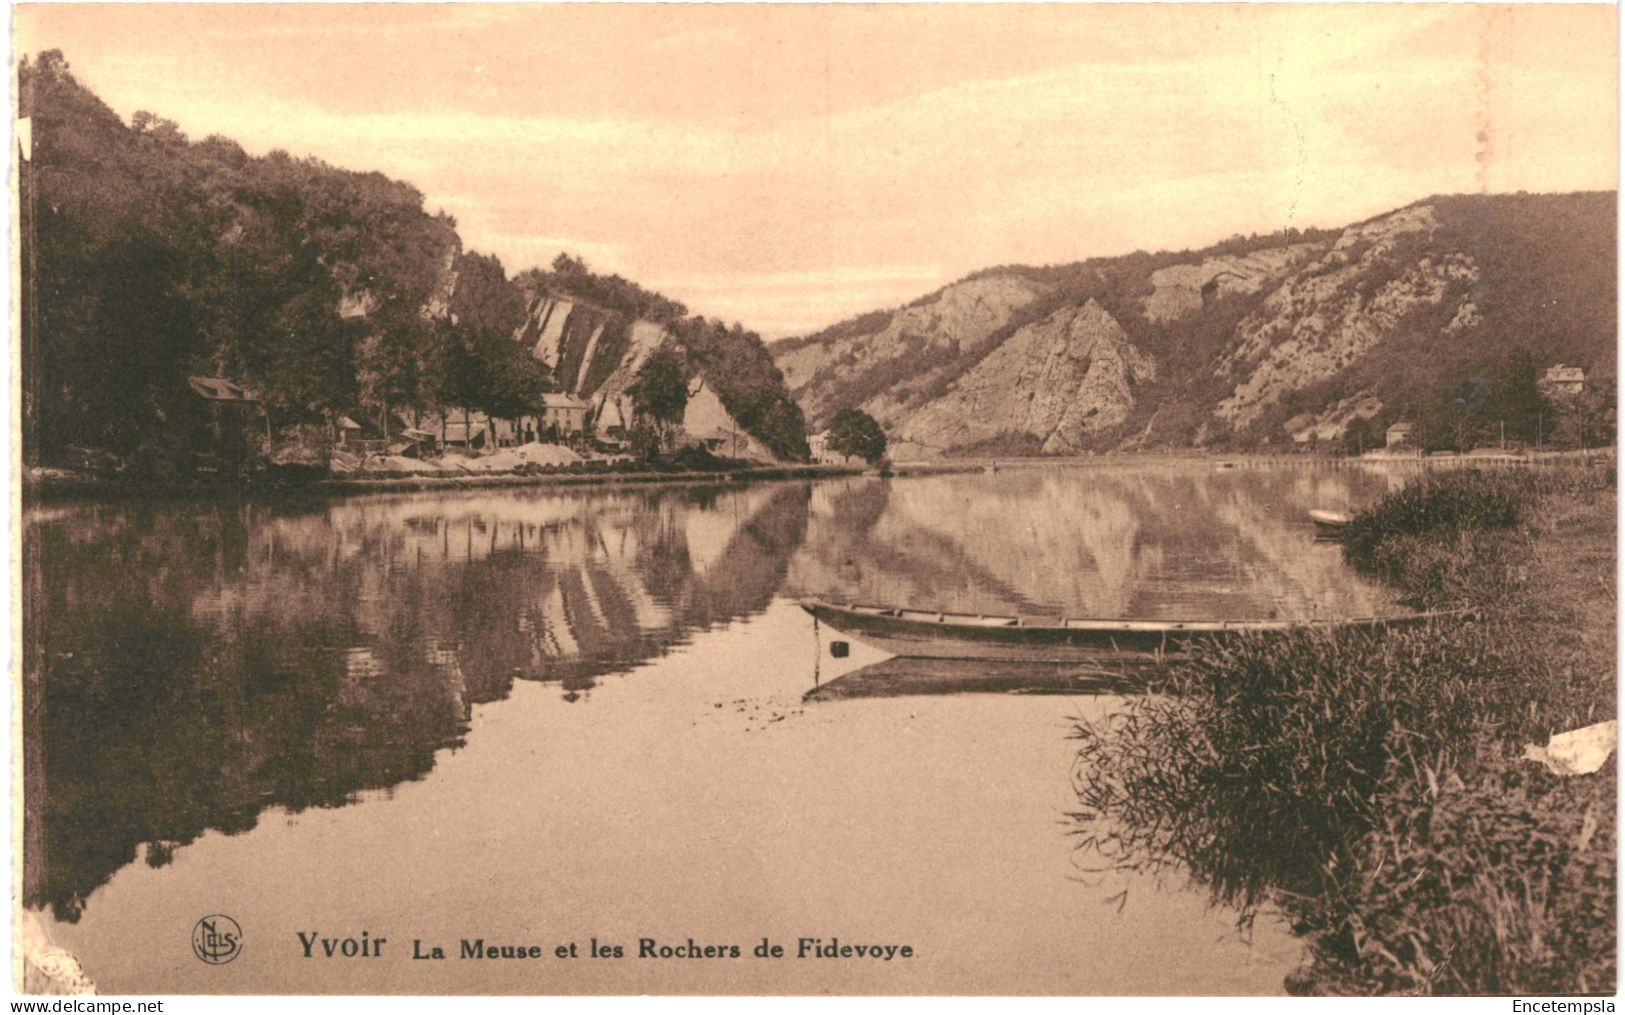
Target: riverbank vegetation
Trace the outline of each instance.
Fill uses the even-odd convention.
[[[1595,774],[1564,778],[1519,758],[1523,745],[1615,717],[1614,469],[1609,465],[1427,475],[1357,517],[1344,551],[1351,566],[1394,585],[1415,607],[1473,609],[1477,619],[1446,618],[1419,629],[1376,634],[1303,632],[1204,648],[1166,673],[1165,694],[1135,698],[1107,721],[1077,724],[1080,845],[1095,865],[1192,876],[1249,919],[1261,910],[1280,911],[1308,941],[1307,962],[1287,985],[1298,993],[1582,993],[1611,991],[1615,985],[1616,783],[1612,761]]]

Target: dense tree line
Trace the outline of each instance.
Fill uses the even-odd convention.
[[[348,414],[377,434],[430,411],[465,409],[505,418],[529,413],[552,384],[547,369],[512,339],[537,288],[585,299],[628,317],[656,321],[672,331],[691,368],[703,374],[744,428],[782,456],[805,457],[803,423],[758,335],[689,317],[684,306],[617,276],[597,276],[578,258],[562,254],[547,272],[536,268],[510,280],[498,258],[463,251],[453,218],[425,211],[423,195],[407,183],[276,152],[255,158],[223,136],[191,141],[171,122],[141,111],[128,124],[75,79],[61,53],[51,50],[21,64],[21,114],[32,118],[32,158],[25,167],[34,225],[30,251],[38,351],[25,366],[41,424],[32,450],[50,460],[75,444],[127,453],[143,448],[184,453],[174,422],[197,410],[188,375],[221,376],[239,382],[263,399],[272,431],[317,430]]]
[[[275,423],[362,409],[418,406],[437,398],[435,330],[424,314],[458,249],[452,220],[424,213],[419,192],[378,174],[346,172],[279,152],[253,159],[224,137],[192,143],[169,121],[138,112],[129,126],[74,79],[60,53],[48,52],[22,66],[24,112],[32,116],[35,249],[42,443],[47,451],[77,442],[124,451],[173,435],[165,422],[187,411],[189,373],[229,376],[260,392]]]
[[[577,298],[632,319],[642,319],[667,326],[688,315],[685,304],[664,297],[618,275],[601,275],[592,271],[584,259],[566,252],[555,257],[550,270],[534,268],[522,273],[516,281],[528,292],[567,293]]]

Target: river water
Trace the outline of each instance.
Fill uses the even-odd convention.
[[[1348,573],[1335,546],[1314,543],[1307,508],[1360,508],[1403,481],[1380,467],[1292,466],[1221,468],[1018,468],[987,474],[704,487],[530,489],[280,503],[46,505],[25,510],[24,905],[104,992],[943,993],[1278,993],[1298,945],[1267,918],[1244,935],[1194,887],[1087,871],[1070,837],[1070,718],[1109,712],[1114,697],[981,694],[806,700],[806,691],[880,658],[861,646],[846,660],[823,658],[797,595],[980,611],[1165,618],[1368,615],[1394,609],[1385,593]],[[228,914],[241,928],[241,950],[226,964],[201,962],[191,946],[195,925],[209,914]],[[800,938],[910,947],[909,957],[797,956]],[[644,938],[656,949],[738,945],[741,957],[639,957]],[[377,957],[325,958],[320,941],[365,933]],[[538,950],[538,958],[461,959],[463,941]],[[755,958],[764,937],[786,956]]]

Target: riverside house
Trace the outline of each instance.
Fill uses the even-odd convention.
[[[200,411],[195,414],[192,428],[199,467],[227,472],[239,472],[252,458],[263,434],[258,427],[264,412],[259,398],[232,381],[220,377],[190,376],[187,384],[199,398]]]
[[[586,426],[586,414],[591,408],[590,403],[567,393],[548,393],[543,395],[543,410],[540,421],[540,428],[543,432],[554,428],[559,435],[567,437],[584,431]]]
[[[811,434],[807,437],[811,462],[818,464],[830,464],[848,466],[862,463],[861,459],[833,450],[828,446],[829,434],[827,430],[815,434]]]

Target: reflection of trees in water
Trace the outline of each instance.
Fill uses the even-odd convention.
[[[862,526],[850,523],[840,510],[814,520],[815,533],[795,562],[791,578],[798,591],[860,601],[927,605],[941,608],[1023,613],[1058,612],[1062,603],[1077,605],[1085,587],[1098,586],[1101,574],[1123,558],[1117,547],[1132,544],[1133,508],[1115,499],[1080,498],[1066,478],[1035,472],[1016,473],[994,485],[972,476],[948,476],[888,483],[874,481],[844,496],[862,505]],[[840,494],[830,498],[834,506],[843,502]]]
[[[1381,496],[1385,475],[1363,469],[1278,467],[1217,472],[1203,468],[1017,469],[992,475],[955,475],[871,483],[858,489],[872,512],[858,526],[844,522],[833,508],[848,491],[816,491],[812,536],[793,564],[791,582],[798,592],[855,600],[984,612],[1127,616],[1250,616],[1369,612],[1386,600],[1342,567],[1335,554],[1313,546],[1306,511],[1315,506],[1357,507]]]
[[[760,611],[770,600],[806,530],[806,485],[731,490],[498,498],[478,502],[386,499],[345,502],[313,511],[240,506],[92,508],[30,521],[26,538],[30,587],[25,685],[25,904],[51,906],[59,918],[75,920],[92,890],[141,853],[156,867],[207,829],[232,833],[251,828],[267,805],[299,810],[343,805],[359,792],[422,777],[432,768],[436,750],[459,743],[473,705],[506,697],[516,679],[556,681],[573,701],[599,676],[658,655],[696,629]],[[717,543],[691,554],[684,516],[699,509],[728,515],[728,527],[707,529]],[[703,571],[687,567],[692,556],[709,561]]]

